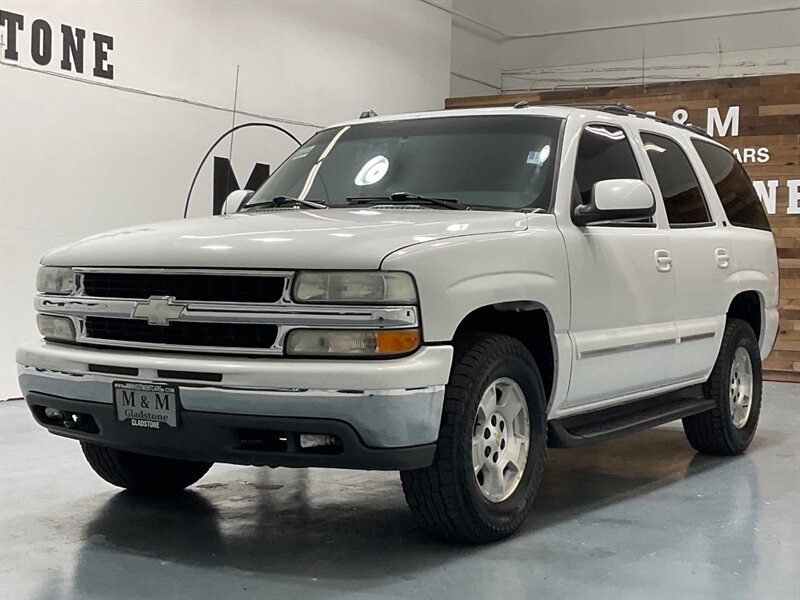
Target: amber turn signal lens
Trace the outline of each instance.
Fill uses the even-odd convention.
[[[414,350],[419,346],[420,340],[419,330],[415,329],[409,329],[405,330],[389,330],[377,332],[377,354],[397,354],[407,352]]]

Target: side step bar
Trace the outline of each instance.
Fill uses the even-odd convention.
[[[558,448],[566,448],[606,441],[710,410],[715,407],[715,401],[702,396],[702,386],[698,385],[676,392],[638,400],[621,405],[553,420],[548,423],[548,446]]]

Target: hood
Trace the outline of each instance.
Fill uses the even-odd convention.
[[[320,210],[301,210],[285,209],[163,222],[129,227],[91,236],[77,242],[56,248],[46,253],[42,260],[45,265],[60,266],[197,267],[291,269],[301,268],[330,269],[377,269],[387,254],[410,245],[452,237],[521,230],[527,228],[527,219],[523,213],[480,211],[456,211],[435,209],[351,207]]]

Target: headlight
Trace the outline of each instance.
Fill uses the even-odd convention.
[[[331,356],[354,355],[367,356],[386,356],[403,354],[413,351],[419,346],[420,336],[418,329],[389,330],[327,330],[295,329],[288,334],[285,346],[288,355],[318,356],[322,355]]]
[[[40,332],[43,337],[50,340],[75,341],[75,331],[72,322],[70,318],[41,314],[37,314],[37,325]]]
[[[37,291],[42,293],[63,294],[69,294],[73,292],[75,288],[75,278],[72,269],[59,267],[40,267],[37,274],[36,285]]]
[[[299,302],[340,303],[385,304],[401,304],[414,303],[418,300],[413,279],[408,273],[400,272],[365,271],[301,271],[295,276],[293,292],[294,299]]]

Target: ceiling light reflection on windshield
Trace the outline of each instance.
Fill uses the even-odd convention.
[[[549,157],[550,151],[550,145],[545,145],[542,149],[539,154],[539,159],[540,163],[544,163],[547,159]]]
[[[542,166],[546,161],[549,156],[550,152],[550,145],[548,144],[538,151],[529,151],[527,158],[527,163],[537,166]]]
[[[379,155],[371,159],[361,168],[354,181],[355,185],[360,186],[365,186],[374,184],[381,180],[387,173],[389,166],[389,161],[385,156]]]

